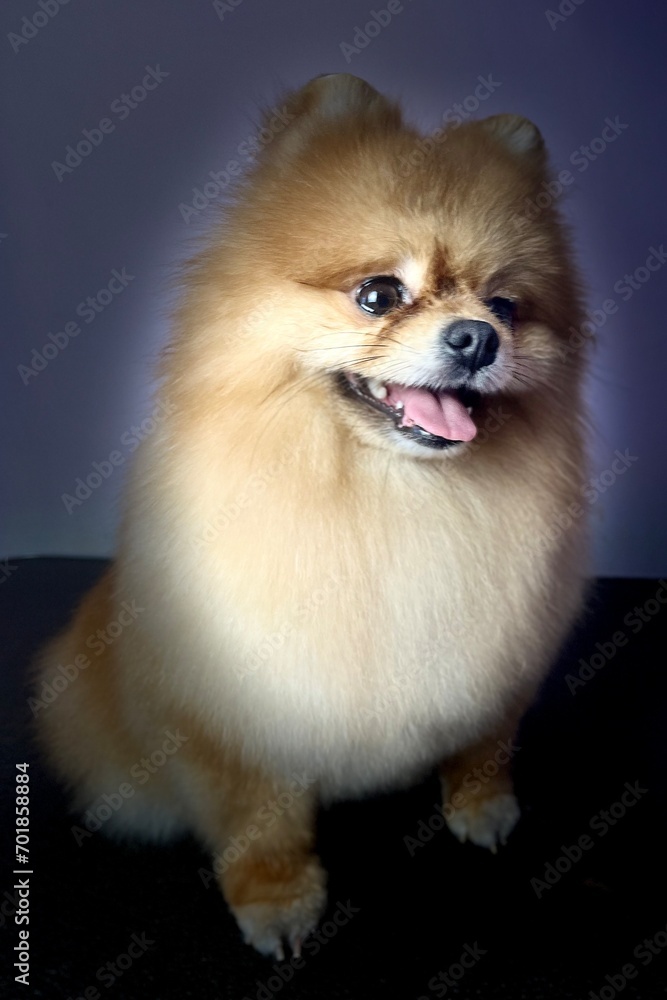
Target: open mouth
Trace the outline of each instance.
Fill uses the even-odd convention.
[[[389,419],[400,433],[426,447],[442,449],[473,439],[478,431],[472,415],[481,398],[478,392],[467,388],[449,389],[421,386],[412,386],[363,377],[355,373],[345,371],[340,374],[341,385],[347,393],[352,395]]]

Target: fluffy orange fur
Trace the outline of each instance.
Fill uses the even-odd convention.
[[[527,120],[507,114],[457,127],[427,147],[392,104],[362,81],[346,75],[317,78],[287,100],[292,123],[263,151],[228,213],[188,271],[158,394],[169,413],[137,454],[127,493],[118,557],[66,629],[40,656],[37,693],[132,601],[141,609],[94,661],[36,717],[48,756],[84,811],[129,780],[135,763],[161,746],[165,732],[181,732],[181,745],[105,824],[111,832],[164,837],[190,828],[214,851],[219,882],[247,940],[264,953],[280,954],[285,939],[297,950],[325,907],[325,875],[312,849],[317,802],[407,783],[440,763],[447,796],[458,806],[453,830],[489,847],[504,839],[519,816],[507,767],[473,794],[464,775],[512,733],[580,608],[584,575],[585,524],[558,531],[558,516],[576,499],[584,474],[580,354],[560,350],[570,325],[580,322],[579,297],[566,238],[553,207],[527,219],[522,206],[539,191],[547,170],[540,132]],[[501,344],[488,389],[475,411],[476,440],[439,451],[406,441],[381,416],[340,390],[338,373],[352,371],[387,382],[412,383],[432,355],[441,328],[455,316],[494,323]],[[361,311],[354,295],[360,283],[372,275],[400,275],[411,302],[381,318]],[[518,308],[514,329],[496,321],[487,303],[496,295],[511,298]],[[408,166],[414,149],[421,150],[419,167]],[[248,848],[231,856],[232,839]]]

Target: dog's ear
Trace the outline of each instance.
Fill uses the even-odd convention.
[[[491,134],[511,152],[518,156],[531,158],[536,165],[543,165],[546,156],[544,140],[538,128],[530,121],[524,117],[512,114],[499,114],[482,120],[478,123],[480,127]]]
[[[279,105],[279,118],[287,125],[275,135],[275,140],[270,143],[269,155],[295,153],[307,145],[309,140],[324,132],[335,133],[338,128],[350,129],[357,128],[361,131],[376,129],[393,130],[401,127],[401,113],[398,105],[386,98],[365,81],[351,74],[342,73],[322,75],[313,79],[300,89],[289,94]],[[276,108],[266,112],[264,124],[271,130],[271,122],[276,116]]]
[[[339,73],[322,75],[312,80],[288,98],[287,109],[296,118],[303,116],[331,121],[342,118],[357,117],[379,119],[386,124],[399,125],[401,120],[400,112],[397,106],[377,91],[365,81],[351,74]]]

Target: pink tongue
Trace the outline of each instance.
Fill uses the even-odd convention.
[[[428,432],[452,441],[470,441],[476,436],[477,428],[463,404],[453,392],[443,391],[436,393],[426,389],[387,383],[388,394],[385,401],[388,405],[395,407],[398,402],[402,402],[404,406],[403,426],[418,425]]]

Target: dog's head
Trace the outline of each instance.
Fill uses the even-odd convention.
[[[580,309],[567,244],[553,207],[530,209],[547,178],[543,140],[536,127],[520,116],[502,115],[446,129],[427,139],[403,123],[398,108],[357,77],[334,75],[315,79],[287,100],[281,118],[288,123],[266,142],[232,212],[220,261],[218,293],[234,298],[247,366],[259,366],[286,389],[281,398],[286,409],[299,392],[314,394],[322,406],[363,442],[422,457],[459,454],[473,440],[491,401],[564,392],[575,379],[580,359],[564,350],[564,340]]]

